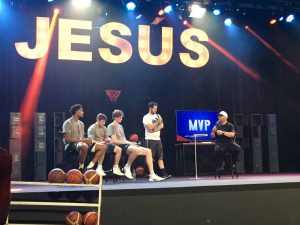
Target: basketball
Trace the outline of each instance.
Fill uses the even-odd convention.
[[[73,170],[68,171],[66,175],[66,177],[67,183],[74,184],[81,184],[83,179],[83,175],[80,171],[76,169],[71,169]]]
[[[51,170],[48,175],[48,181],[51,183],[64,183],[66,176],[65,172],[63,170],[59,168],[54,168],[56,169]]]
[[[136,171],[136,175],[139,176],[143,176],[145,173],[145,171],[143,167],[139,166],[134,170]]]
[[[132,135],[131,133],[129,140],[132,142],[138,142],[139,138],[138,135],[133,133]]]
[[[84,183],[87,184],[98,184],[100,179],[100,177],[95,170],[89,170],[85,172],[84,175]]]
[[[83,217],[82,216],[79,212],[73,211],[74,212],[70,212],[66,217],[65,221],[67,225],[81,225],[83,221]]]
[[[83,218],[83,224],[86,225],[96,225],[97,223],[97,221],[98,217],[96,212],[89,212],[85,214]]]

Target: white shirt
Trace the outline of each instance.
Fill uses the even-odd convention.
[[[146,114],[143,118],[143,124],[145,128],[145,139],[148,140],[160,140],[160,131],[153,132],[149,132],[147,128],[146,129],[146,125],[151,124],[153,124],[153,120],[156,120],[157,116],[157,114]]]

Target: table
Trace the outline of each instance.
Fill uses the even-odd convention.
[[[185,177],[186,173],[186,159],[185,155],[186,151],[194,151],[195,149],[195,143],[193,142],[182,142],[184,143],[179,143],[175,144],[176,156],[176,170],[178,171],[182,169],[182,173]],[[201,146],[210,146],[212,147],[212,151],[214,152],[214,148],[215,142],[196,142],[196,150],[198,151],[202,149]]]

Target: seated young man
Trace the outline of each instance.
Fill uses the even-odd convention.
[[[149,181],[161,181],[165,179],[160,177],[154,173],[152,157],[152,154],[150,149],[138,146],[136,143],[128,141],[126,138],[124,130],[122,125],[121,124],[124,114],[121,110],[114,110],[112,114],[112,117],[114,121],[110,124],[109,124],[107,128],[107,132],[108,136],[110,136],[114,144],[116,144],[120,146],[124,152],[125,150],[128,155],[128,159],[127,163],[124,168],[125,176],[130,179],[134,179],[133,178],[131,171],[131,165],[136,158],[141,155],[146,157],[146,162],[150,175]]]
[[[113,167],[112,172],[116,175],[120,176],[124,176],[119,167],[120,157],[121,159],[122,150],[121,148],[111,143],[111,141],[108,137],[107,134],[107,130],[105,126],[105,125],[107,118],[105,114],[99,113],[96,118],[96,123],[95,123],[88,128],[88,137],[93,139],[94,143],[94,145],[91,150],[92,152],[96,152],[94,157],[92,161],[88,165],[87,169],[89,169],[93,168],[97,161],[98,159],[98,166],[96,170],[97,172],[100,176],[104,176],[106,175],[103,169],[102,165],[104,158],[106,152],[113,153],[115,154],[115,158]],[[103,151],[101,150],[106,149]]]
[[[89,145],[93,143],[91,138],[84,138],[84,123],[79,120],[83,117],[84,113],[83,108],[81,104],[76,104],[72,106],[71,105],[70,112],[72,116],[64,122],[63,127],[63,132],[65,136],[65,140],[64,140],[66,144],[65,149],[65,151],[78,151],[79,153],[79,168],[78,168],[81,172],[85,172],[84,164],[87,154]]]

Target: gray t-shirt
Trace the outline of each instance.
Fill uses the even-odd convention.
[[[99,142],[103,141],[108,137],[107,134],[107,130],[105,126],[101,127],[100,127],[96,124],[91,125],[88,129],[88,136],[89,138],[93,138],[95,141],[99,141]]]
[[[75,138],[80,139],[84,138],[84,124],[81,120],[75,121],[71,118],[70,118],[66,120],[63,125],[63,132],[65,133],[69,133],[71,138]]]
[[[117,139],[122,141],[126,141],[126,137],[125,135],[123,126],[121,124],[117,124],[113,122],[114,123],[109,124],[107,128],[107,134],[109,137],[113,135],[116,135]]]

